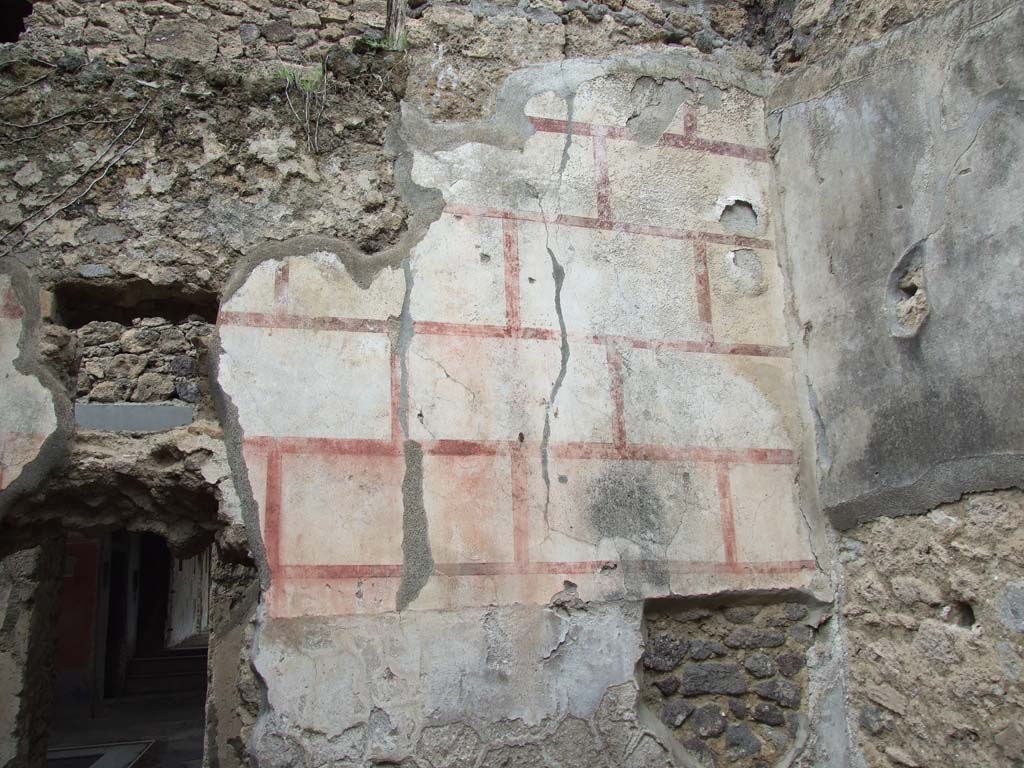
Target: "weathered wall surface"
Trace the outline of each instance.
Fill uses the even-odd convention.
[[[54,629],[63,556],[60,539],[48,539],[43,544],[23,549],[4,549],[0,554],[0,766],[7,768],[43,764],[50,702],[53,693]]]
[[[439,726],[457,730],[489,765],[521,726],[521,751],[559,750],[565,728],[588,732],[588,750],[619,750],[616,766],[685,754],[681,740],[642,738],[635,722],[622,734],[602,733],[601,705],[614,687],[630,692],[615,717],[637,720],[635,666],[642,639],[637,598],[750,589],[816,589],[816,565],[796,483],[802,437],[792,382],[763,117],[757,81],[735,83],[688,57],[589,62],[523,71],[505,85],[492,122],[450,127],[426,123],[410,109],[398,131],[411,161],[408,199],[436,218],[407,256],[377,265],[340,239],[288,241],[254,257],[220,312],[218,373],[234,460],[246,471],[248,521],[260,527],[270,590],[254,657],[270,703],[256,728],[256,744],[268,764],[420,758]],[[334,695],[341,674],[351,697]]]
[[[40,365],[37,333],[39,325],[38,288],[25,272],[11,265],[8,272],[0,274],[0,400],[0,515],[18,495],[33,487],[62,455],[64,439],[70,427],[67,397],[55,378]]]
[[[849,635],[852,712],[859,746],[868,766],[930,766],[934,765],[1013,766],[1024,763],[1024,690],[1022,686],[1024,603],[1021,534],[1024,498],[1019,490],[975,495],[958,503],[941,506],[924,517],[880,519],[849,532],[840,542],[845,582],[842,611]]]
[[[1024,7],[1019,3],[963,3],[941,16],[906,26],[836,62],[820,63],[782,81],[768,100],[785,237],[784,264],[802,337],[795,354],[811,394],[820,500],[836,525],[851,529],[840,541],[834,579],[840,594],[835,652],[846,657],[849,672],[837,681],[849,694],[847,729],[857,744],[848,764],[873,766],[1018,765],[1022,762],[1019,596],[1020,565],[1015,540],[1021,512],[1019,491],[961,496],[970,491],[1022,485],[1024,429],[1019,407],[1021,339],[1024,237],[1020,224],[1021,177]]]
[[[927,516],[855,528],[833,565],[815,514],[815,490],[841,526],[879,515],[918,514],[969,489],[1019,484],[1020,230],[1020,5],[990,1],[820,0],[709,3],[583,2],[418,3],[409,11],[407,52],[384,51],[382,1],[61,2],[37,3],[21,42],[0,48],[0,256],[15,258],[50,295],[16,289],[8,336],[22,341],[15,368],[52,392],[54,449],[23,469],[3,533],[30,539],[47,526],[158,531],[183,553],[217,539],[206,761],[211,765],[549,765],[774,764],[795,747],[799,766],[1009,764],[1019,759],[1019,635],[1014,629],[1016,495],[979,496]],[[196,423],[157,434],[72,429],[67,399],[187,403],[198,390]],[[181,321],[195,311],[209,321],[220,297],[220,372],[230,457],[207,404],[203,342]],[[944,684],[920,655],[963,660],[964,678]],[[658,615],[644,597],[717,594],[707,605],[671,602]],[[68,460],[33,492],[30,487],[63,446]],[[701,52],[640,59],[668,42]],[[828,573],[846,610],[830,612]],[[251,544],[265,591],[256,600]]]
[[[880,45],[858,49],[837,64],[815,66],[779,85],[769,105],[778,147],[776,157],[794,302],[802,330],[803,367],[815,406],[821,499],[837,524],[846,526],[880,514],[916,514],[968,492],[1024,483],[1022,382],[1017,363],[1024,352],[1024,339],[1018,331],[1024,318],[1024,246],[1020,210],[1024,125],[1021,96],[1024,91],[1024,9],[1019,2],[971,2],[935,19],[901,28]]]

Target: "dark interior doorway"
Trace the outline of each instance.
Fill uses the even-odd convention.
[[[57,710],[50,738],[50,765],[64,766],[90,759],[96,745],[114,742],[152,743],[134,764],[138,766],[198,766],[202,759],[207,671],[207,636],[210,550],[188,558],[175,557],[162,536],[119,531],[94,539],[77,538],[68,543],[57,635]]]

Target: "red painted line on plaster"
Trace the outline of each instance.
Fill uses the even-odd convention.
[[[445,212],[453,215],[544,223],[556,225],[612,231],[680,240],[691,240],[700,239],[712,243],[742,247],[769,250],[773,248],[772,242],[766,239],[700,230],[692,230],[609,221],[604,221],[598,218],[562,214],[552,217],[533,212],[513,211],[484,207],[452,205],[445,208]]]
[[[477,441],[448,439],[440,440],[424,441],[420,443],[423,452],[430,455],[453,456],[493,456],[506,454],[509,449],[509,441]]]
[[[391,439],[396,451],[403,438],[402,428],[400,420],[401,386],[401,361],[396,349],[392,348],[389,355],[390,363],[390,404],[391,426]]]
[[[549,447],[551,455],[566,459],[585,460],[609,460],[671,462],[789,465],[797,463],[793,450],[760,448],[740,449],[728,449],[699,446],[677,446],[642,444],[617,445],[613,443],[591,442],[552,443]],[[387,440],[257,436],[245,438],[245,448],[271,452],[277,450],[283,455],[335,455],[400,456],[400,447]],[[420,444],[425,454],[433,455],[470,456],[493,456],[524,449],[540,448],[536,441],[521,443],[515,439],[486,441],[446,440],[425,441]]]
[[[264,522],[264,544],[267,560],[272,573],[276,570],[280,562],[281,520],[283,496],[282,487],[282,459],[280,451],[271,449],[267,457],[266,474]]]
[[[763,162],[767,162],[768,154],[765,148],[735,143],[703,139],[696,136],[696,118],[691,112],[684,117],[684,134],[664,133],[659,140],[658,146],[683,149]],[[572,121],[571,130],[573,135],[596,137],[603,136],[617,140],[636,141],[632,133],[626,128],[614,126],[608,126]],[[571,127],[568,121],[546,118],[529,118],[532,124],[538,132],[567,134]]]
[[[676,446],[629,444],[621,447],[610,443],[598,443],[578,442],[574,443],[555,443],[550,446],[550,453],[561,458],[585,460],[595,459],[660,462],[693,462],[708,463],[727,462],[741,464],[795,464],[795,456],[791,450],[781,449],[722,449],[698,446]]]
[[[515,337],[521,334],[520,265],[518,243],[518,230],[517,223],[509,218],[502,221],[505,288],[506,312],[506,320],[511,336]]]
[[[620,450],[625,448],[627,443],[625,417],[624,392],[624,385],[622,369],[622,358],[620,350],[612,344],[608,344],[606,348],[606,355],[608,364],[611,386],[611,393],[613,404],[614,444]]]
[[[714,341],[712,317],[712,301],[709,281],[707,251],[706,243],[697,240],[694,246],[694,265],[696,281],[696,293],[699,317],[704,327],[705,340],[710,343]]]
[[[541,575],[568,575],[605,573],[612,574],[621,568],[658,566],[676,574],[742,575],[755,574],[790,573],[815,569],[814,560],[772,561],[757,563],[744,563],[637,560],[628,561],[595,560],[562,562],[552,561],[527,563],[525,571],[521,562],[472,562],[436,563],[434,572],[436,576],[452,577],[537,574]],[[284,580],[350,580],[376,578],[399,578],[402,572],[402,564],[336,564],[332,565],[281,565],[276,571]]]
[[[4,296],[2,304],[0,304],[0,318],[7,319],[18,319],[22,318],[24,314],[24,310],[17,301],[12,289],[8,288]]]
[[[728,462],[720,462],[716,465],[717,479],[717,487],[720,501],[722,524],[722,530],[725,555],[727,562],[734,565],[737,561],[735,521]]]
[[[759,162],[767,162],[768,158],[767,149],[728,142],[704,139],[691,135],[666,133],[658,140],[658,146],[685,149]]]
[[[552,219],[538,212],[512,211],[489,207],[462,205],[449,205],[445,207],[444,213],[458,217],[464,217],[491,218],[540,223],[552,223]]]
[[[610,200],[610,186],[608,166],[606,133],[604,128],[596,128],[593,134],[593,156],[596,180],[596,201],[598,217],[601,221],[612,221],[612,212]]]
[[[529,518],[527,469],[526,458],[523,447],[519,444],[512,446],[510,467],[511,479],[514,556],[515,560],[524,570],[529,560]]]
[[[503,338],[510,338],[512,334],[509,328],[505,326],[468,324],[428,321],[414,321],[414,333],[422,335],[434,335],[464,337]]]
[[[277,329],[321,330],[372,333],[387,333],[387,320],[367,319],[268,313],[221,311],[217,322],[223,326],[242,326]]]
[[[274,302],[276,313],[283,315],[287,313],[289,284],[289,260],[285,259],[277,268],[275,273],[274,290]]]
[[[400,577],[402,569],[402,564],[337,564],[333,565],[286,565],[280,566],[279,571],[285,579],[293,580],[304,579],[352,579],[385,578]]]
[[[284,455],[352,455],[375,456],[400,456],[400,447],[390,440],[352,439],[314,437],[283,437],[257,436],[245,438],[245,447],[268,451],[277,451]]]
[[[747,356],[788,357],[790,353],[789,347],[757,344],[737,344],[691,340],[663,340],[599,334],[581,334],[569,333],[570,341],[577,343],[606,344],[616,342],[636,348],[701,353]],[[251,327],[341,331],[346,332],[387,333],[387,321],[353,318],[285,316],[263,313],[222,312],[220,319],[220,325]],[[467,324],[430,321],[414,321],[414,332],[419,335],[506,339],[513,337],[513,332],[506,326]],[[521,338],[531,340],[560,341],[560,331],[549,328],[522,327],[518,334]]]

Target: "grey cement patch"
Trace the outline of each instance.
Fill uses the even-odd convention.
[[[91,403],[75,403],[75,424],[80,429],[120,432],[158,432],[185,426],[192,423],[194,410],[190,405],[127,403],[101,404]]]

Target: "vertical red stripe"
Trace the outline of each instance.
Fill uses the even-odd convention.
[[[708,267],[707,246],[705,242],[699,240],[694,242],[694,264],[698,309],[700,319],[704,327],[704,341],[713,342],[714,338],[712,319],[712,302],[709,279]]]
[[[592,138],[596,181],[596,190],[598,219],[603,222],[611,221],[612,213],[610,201],[610,187],[607,156],[607,133],[604,127],[595,126]]]
[[[614,445],[619,448],[624,448],[626,444],[626,433],[624,403],[624,385],[622,373],[622,360],[621,351],[611,344],[606,347],[606,352],[610,376],[611,392],[614,409],[613,413],[614,423]]]
[[[280,563],[280,548],[282,500],[282,464],[280,450],[275,446],[270,449],[267,457],[264,523],[264,544],[268,564],[271,570],[272,578]]]
[[[264,521],[264,545],[271,574],[271,583],[268,596],[269,610],[272,616],[280,615],[279,606],[284,578],[280,568],[280,554],[282,491],[282,479],[281,454],[275,445],[270,448],[267,458]]]
[[[3,302],[0,306],[0,317],[7,319],[19,319],[24,315],[23,310],[17,301],[15,297],[12,289],[8,288],[4,296]]]
[[[522,325],[521,319],[520,278],[520,269],[518,245],[518,232],[517,223],[511,219],[504,219],[502,223],[505,278],[506,318],[512,337],[520,337]]]
[[[287,313],[288,303],[289,275],[289,262],[286,258],[278,267],[275,274],[274,291],[274,303],[276,312],[283,315]]]
[[[684,128],[683,135],[687,138],[693,138],[696,133],[696,115],[693,107],[691,106],[686,108],[686,111],[684,115]]]
[[[519,566],[521,572],[525,572],[529,557],[528,505],[527,474],[526,457],[520,444],[513,444],[510,454],[514,548],[514,555],[515,561]]]
[[[392,349],[390,355],[390,391],[391,423],[391,440],[396,447],[401,445],[403,438],[402,426],[400,420],[401,384],[401,362],[397,350]]]
[[[723,537],[726,561],[730,564],[737,564],[735,523],[728,462],[719,462],[716,464],[718,493],[720,498]]]

